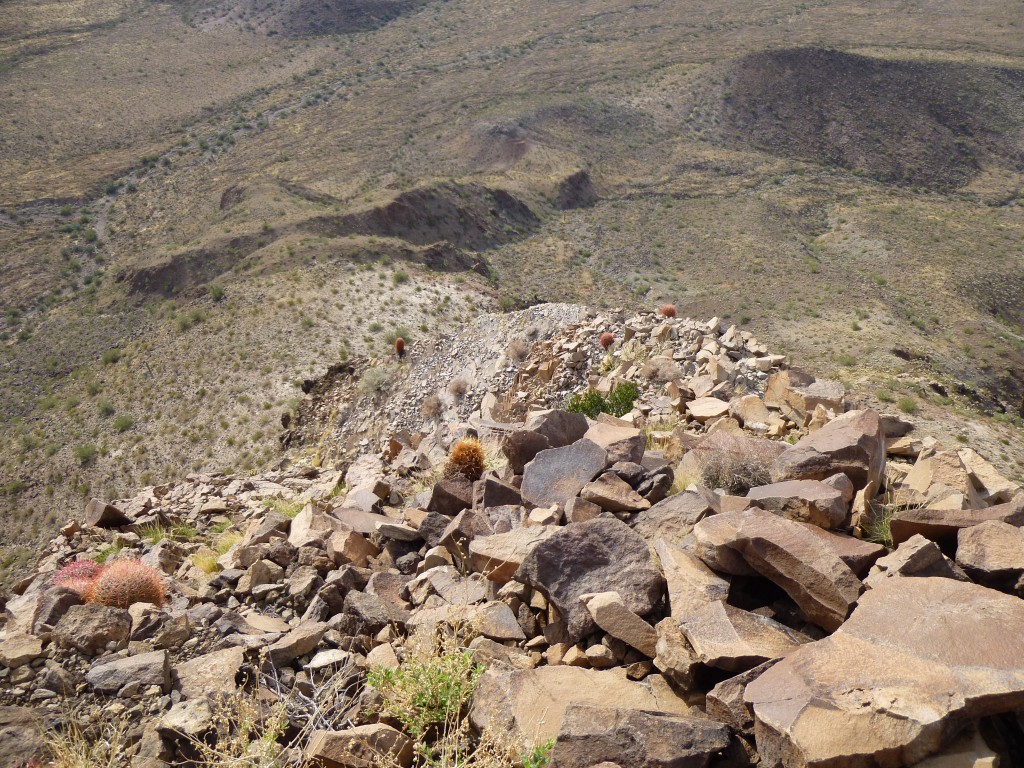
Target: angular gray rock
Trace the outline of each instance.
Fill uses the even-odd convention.
[[[95,662],[86,675],[86,680],[93,689],[99,693],[113,695],[130,683],[134,683],[144,688],[157,684],[165,694],[170,689],[171,677],[170,657],[166,649],[130,656],[111,659],[101,659]]]
[[[729,590],[729,582],[716,574],[700,560],[688,552],[674,547],[663,540],[658,540],[654,545],[654,550],[657,555],[667,582],[670,609],[672,617],[678,620],[714,601],[723,601],[727,599]]]
[[[589,768],[603,761],[611,761],[632,768],[704,768],[713,757],[729,745],[729,731],[725,725],[705,719],[674,714],[620,708],[610,701],[608,706],[570,704],[566,709],[555,745],[551,753],[552,763],[560,768]]]
[[[619,593],[629,610],[640,616],[646,616],[660,600],[664,587],[664,580],[652,561],[647,543],[622,522],[610,517],[566,525],[550,537],[534,546],[516,573],[515,579],[542,591],[556,608],[567,627],[568,641],[574,644],[597,626],[580,599],[583,594],[613,591]]]
[[[75,649],[86,655],[92,656],[102,652],[109,642],[119,646],[127,642],[131,628],[131,620],[128,611],[109,607],[96,603],[71,606],[53,629],[53,640],[59,647]]]
[[[830,637],[799,648],[747,686],[744,699],[754,707],[758,748],[763,765],[802,768],[809,766],[838,766],[860,768],[882,764],[895,768],[910,765],[938,751],[970,719],[1022,709],[1024,697],[1024,601],[981,586],[947,578],[894,579],[864,594],[849,620]]]
[[[663,540],[676,547],[684,547],[695,525],[706,516],[714,514],[714,510],[703,495],[689,491],[685,491],[669,497],[638,513],[630,523],[634,531],[651,544],[659,540]]]
[[[563,506],[572,498],[578,495],[585,485],[595,478],[607,465],[607,454],[603,448],[588,440],[583,439],[567,446],[542,451],[525,466],[521,491],[524,502],[537,507],[545,507],[555,504]]]

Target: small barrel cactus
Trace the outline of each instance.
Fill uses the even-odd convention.
[[[162,607],[166,598],[162,576],[159,572],[135,559],[116,560],[106,566],[95,581],[88,600],[109,606],[126,609],[137,602],[148,602]]]
[[[599,342],[602,348],[606,350],[610,348],[614,344],[615,340],[615,335],[609,332],[603,332],[599,338]]]
[[[399,337],[396,338],[394,346],[396,355],[400,359],[404,357],[406,349],[404,338]]]
[[[660,311],[661,315],[667,318],[676,318],[677,312],[675,305],[669,303],[662,306],[659,311]]]
[[[452,448],[444,472],[445,477],[452,477],[461,476],[472,481],[478,480],[484,471],[485,457],[485,452],[481,443],[473,438],[465,438],[457,441]]]
[[[68,564],[59,570],[54,576],[52,582],[53,586],[68,587],[80,591],[75,585],[92,582],[98,577],[102,570],[102,566],[97,562],[90,560],[80,560]]]

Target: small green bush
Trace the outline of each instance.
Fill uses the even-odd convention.
[[[99,400],[97,404],[97,412],[99,416],[105,418],[111,416],[115,413],[115,406],[108,400]]]
[[[123,414],[114,419],[113,426],[117,432],[124,432],[131,428],[134,424],[134,419],[129,415]]]
[[[110,365],[118,362],[122,357],[122,353],[120,349],[116,348],[112,348],[104,352],[102,356],[102,362],[106,365]]]
[[[73,454],[77,461],[83,466],[90,464],[95,460],[99,452],[97,446],[90,444],[78,444],[73,449]]]
[[[565,407],[567,411],[582,413],[593,419],[603,412],[620,417],[630,412],[639,396],[639,389],[635,383],[626,381],[617,385],[607,399],[597,392],[593,390],[572,395],[569,399]]]
[[[911,397],[902,397],[897,404],[897,408],[904,413],[911,414],[917,413],[919,406],[916,400]]]

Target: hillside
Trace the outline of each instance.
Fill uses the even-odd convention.
[[[284,426],[289,458],[271,470],[241,474],[203,473],[139,488],[122,499],[93,498],[47,543],[31,572],[0,605],[0,764],[31,768],[54,758],[53,766],[317,768],[542,768],[752,768],[1013,766],[1024,734],[1018,711],[1024,692],[1024,486],[1005,477],[984,457],[1001,430],[980,439],[940,437],[898,408],[872,408],[840,383],[794,367],[753,334],[718,319],[681,318],[670,304],[655,313],[554,304],[480,317],[462,332],[413,349],[399,359],[352,359],[302,383],[303,396]]]
[[[691,315],[721,316],[753,331],[792,358],[883,402],[906,400],[952,434],[1009,430],[993,460],[1015,478],[1022,471],[1016,437],[1024,402],[1021,291],[1022,23],[1014,3],[709,3],[634,5],[616,0],[490,4],[469,1],[326,4],[282,1],[45,3],[7,0],[0,26],[0,158],[6,180],[0,189],[2,453],[3,564],[12,575],[31,560],[35,547],[91,494],[118,497],[151,478],[181,478],[191,471],[256,470],[277,459],[280,420],[296,406],[301,383],[345,358],[383,355],[396,332],[427,345],[483,313],[553,300],[648,308],[670,299]]]

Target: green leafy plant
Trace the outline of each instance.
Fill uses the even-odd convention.
[[[414,636],[407,645],[405,658],[398,668],[376,667],[370,670],[367,681],[381,696],[381,705],[378,714],[394,718],[416,742],[416,748],[428,765],[453,766],[463,764],[461,757],[469,750],[465,711],[484,668],[474,661],[472,652],[461,645],[460,634],[439,629],[433,633]]]
[[[522,768],[544,768],[550,764],[550,753],[555,744],[555,739],[551,739],[536,745],[528,752],[522,756]]]
[[[575,394],[570,397],[565,407],[566,411],[582,413],[593,419],[603,412],[619,417],[631,411],[640,394],[636,383],[626,381],[618,384],[607,398],[592,390],[582,393]]]

